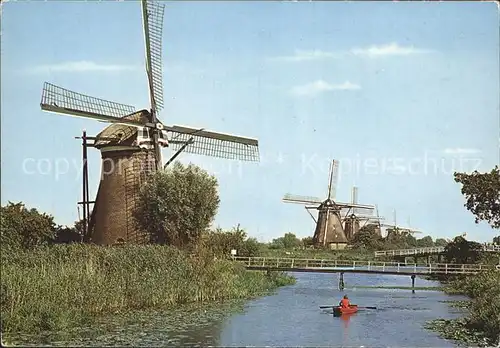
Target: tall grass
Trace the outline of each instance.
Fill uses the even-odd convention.
[[[468,306],[469,313],[467,317],[456,320],[437,320],[428,327],[440,332],[445,338],[458,340],[470,343],[482,343],[488,345],[495,345],[500,344],[500,272],[496,271],[491,271],[456,279],[447,284],[445,291],[450,294],[460,294],[465,295],[471,298],[471,302]]]
[[[30,333],[46,330],[60,330],[89,320],[97,315],[115,313],[128,310],[152,308],[168,308],[187,303],[234,299],[249,298],[263,294],[282,285],[293,283],[295,279],[279,274],[267,275],[263,273],[246,271],[243,267],[228,260],[217,260],[202,252],[192,255],[172,247],[151,245],[143,246],[104,247],[74,244],[34,249],[30,251],[4,250],[1,256],[2,265],[1,290],[1,316],[2,332],[25,332]]]

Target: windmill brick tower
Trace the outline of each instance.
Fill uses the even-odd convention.
[[[258,140],[256,139],[209,131],[203,129],[176,125],[168,126],[159,121],[157,114],[163,108],[162,35],[164,4],[150,0],[141,0],[146,58],[146,70],[149,86],[150,108],[136,111],[135,107],[89,96],[62,88],[46,82],[42,94],[41,109],[49,112],[91,119],[112,124],[94,137],[87,137],[85,130],[82,135],[83,159],[83,184],[82,191],[83,201],[78,203],[83,206],[84,240],[103,245],[115,244],[120,242],[145,243],[149,241],[149,237],[136,226],[133,215],[138,200],[140,187],[149,174],[164,168],[183,151],[194,154],[246,161],[259,161]],[[101,178],[95,201],[89,200],[87,153],[88,146],[100,149],[102,161]],[[162,164],[162,147],[168,147],[176,151],[166,164]],[[90,210],[90,204],[94,204],[92,212]]]
[[[350,203],[343,203],[335,201],[336,185],[338,166],[338,161],[332,160],[329,176],[327,198],[325,199],[287,194],[283,198],[283,202],[287,203],[304,204],[306,209],[316,223],[316,226],[313,238],[313,243],[316,247],[321,248],[328,247],[332,249],[344,249],[349,241],[346,235],[343,223],[343,217],[354,209],[361,213],[372,215],[375,207],[374,205],[366,205]],[[309,211],[313,209],[318,210],[318,215],[317,220],[311,212]]]

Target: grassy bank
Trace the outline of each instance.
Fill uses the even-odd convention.
[[[429,328],[438,332],[445,338],[461,341],[465,343],[472,344],[494,345],[499,344],[500,336],[500,272],[496,271],[491,271],[454,280],[445,286],[445,291],[450,294],[460,294],[465,295],[471,298],[471,302],[468,308],[469,313],[467,317],[456,320],[445,320],[439,319],[429,323]]]
[[[207,253],[199,253],[195,256],[171,247],[161,246],[141,246],[103,247],[73,244],[34,249],[28,252],[2,250],[1,305],[1,316],[2,332],[18,332],[33,333],[45,330],[61,330],[84,323],[99,315],[149,308],[164,309],[186,304],[249,298],[265,294],[282,285],[292,284],[295,280],[291,277],[276,273],[269,275],[259,272],[247,272],[242,266],[227,260],[216,260]]]

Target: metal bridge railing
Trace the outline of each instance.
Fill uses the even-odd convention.
[[[290,258],[268,257],[233,257],[232,259],[243,264],[248,268],[267,268],[289,270],[289,271],[311,269],[362,271],[382,273],[403,273],[426,274],[473,274],[484,271],[497,269],[500,270],[500,266],[477,264],[433,264],[423,265],[392,262],[368,261],[353,261],[326,259],[308,259]]]
[[[375,251],[375,257],[386,256],[411,256],[415,255],[424,254],[441,253],[445,251],[445,247],[425,247],[421,248],[403,249],[393,250]],[[489,252],[500,252],[500,245],[486,245],[482,247],[482,251]]]

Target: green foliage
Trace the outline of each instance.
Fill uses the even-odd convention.
[[[363,227],[355,234],[351,243],[351,247],[354,249],[377,250],[381,249],[383,245],[383,240],[381,236],[376,232],[376,225],[368,225]]]
[[[43,245],[49,243],[54,237],[56,233],[56,226],[53,217],[47,214],[38,212],[35,208],[28,209],[22,202],[16,203],[9,202],[7,205],[0,208],[0,242],[3,248],[22,248],[29,249],[39,245]]]
[[[285,233],[283,237],[278,237],[280,238],[274,239],[271,243],[270,248],[275,249],[290,249],[302,246],[302,242],[301,240],[297,238],[295,234],[288,232],[290,233]]]
[[[247,234],[239,225],[230,231],[225,231],[219,228],[214,231],[207,231],[203,237],[203,246],[209,250],[214,254],[218,256],[229,256],[232,249],[237,250],[237,256],[259,256],[261,247],[260,244],[255,238],[248,238]]]
[[[447,262],[452,262],[462,264],[476,263],[480,260],[482,253],[482,248],[481,244],[471,241],[467,241],[464,237],[458,236],[451,242],[446,245],[444,254]]]
[[[152,175],[147,182],[141,189],[138,208],[134,215],[140,227],[150,234],[153,243],[183,246],[198,243],[202,233],[207,229],[217,213],[219,203],[217,179],[193,164],[185,166],[179,162],[174,162],[174,164],[163,171],[159,171]]]
[[[313,244],[313,237],[307,236],[309,237],[303,237],[301,241],[303,246],[308,247],[309,247],[313,246],[314,242]]]
[[[454,172],[454,176],[455,182],[463,184],[461,191],[466,199],[465,207],[475,215],[475,222],[486,221],[494,228],[500,228],[500,171],[498,166],[497,166],[489,173],[480,173],[476,170],[470,174]]]
[[[499,245],[500,245],[500,235],[495,237],[494,237],[492,241],[494,244]]]
[[[102,314],[110,314],[148,308],[159,309],[171,308],[182,304],[235,299],[245,299],[266,294],[278,286],[294,283],[294,279],[274,272],[268,276],[262,272],[246,271],[242,265],[226,259],[217,259],[203,249],[193,254],[173,247],[156,245],[111,247],[94,246],[81,243],[38,248],[28,251],[20,250],[4,250],[1,255],[2,272],[0,292],[2,333],[15,331],[29,333],[45,330],[65,330],[71,326],[77,326]]]
[[[435,245],[433,240],[431,236],[426,236],[424,237],[416,240],[417,247],[432,247]]]
[[[472,303],[469,308],[470,314],[464,322],[464,328],[471,331],[480,333],[492,344],[499,344],[498,340],[500,336],[500,272],[496,271],[482,272],[477,275],[464,277],[451,282],[447,287],[446,292],[454,294],[462,294],[472,298]]]
[[[445,240],[447,239],[440,238],[437,238],[435,242],[434,243],[435,246],[440,247],[444,247],[449,243]]]

